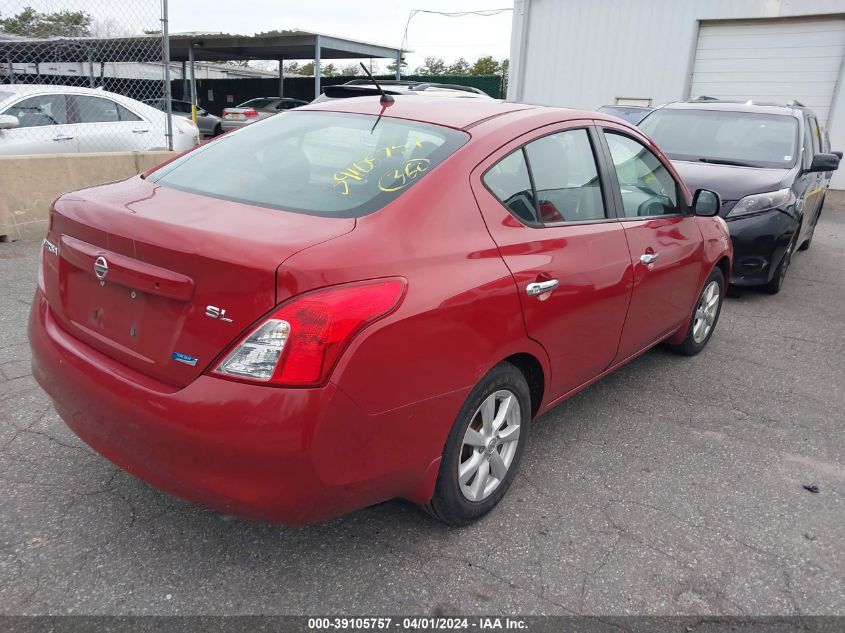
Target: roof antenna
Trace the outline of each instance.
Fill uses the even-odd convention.
[[[364,64],[360,61],[360,65],[366,74],[376,87],[381,94],[380,103],[382,106],[386,106],[394,102],[394,98],[390,95],[386,94],[374,77]]]

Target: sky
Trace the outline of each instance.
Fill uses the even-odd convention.
[[[169,0],[170,32],[203,31],[234,33],[250,35],[261,31],[298,29],[324,33],[398,48],[401,44],[406,22],[412,9],[452,12],[460,11],[511,8],[514,0],[250,0],[246,3],[227,0],[205,0],[201,3],[184,0]],[[409,70],[417,68],[427,56],[441,57],[450,62],[462,56],[471,62],[482,55],[491,55],[498,59],[508,58],[509,52],[512,10],[492,17],[468,16],[459,18],[418,13],[409,24],[406,48],[414,51],[406,56]],[[339,66],[345,63],[334,61]]]

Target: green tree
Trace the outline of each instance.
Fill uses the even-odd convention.
[[[360,66],[356,63],[357,64],[348,64],[344,66],[340,69],[340,76],[357,76],[361,70]]]
[[[30,7],[26,7],[16,15],[4,19],[0,17],[0,30],[10,34],[39,38],[60,37],[82,37],[91,35],[92,16],[83,11],[63,11],[51,13],[41,13]]]
[[[295,61],[284,63],[284,74],[288,76],[298,74],[300,73],[300,64]]]
[[[307,62],[300,67],[298,71],[298,75],[310,76],[314,76],[314,70],[315,66],[314,62]]]
[[[501,65],[491,56],[484,56],[477,59],[468,72],[472,75],[495,75],[501,73]]]
[[[445,74],[446,68],[446,63],[442,58],[436,57],[426,57],[422,66],[418,67],[415,72],[419,75],[440,75]]]
[[[400,58],[400,69],[403,74],[407,71],[407,62],[403,54]],[[396,70],[396,64],[395,60],[387,65],[387,72],[391,74],[395,74]],[[379,73],[377,71],[377,66],[374,66],[375,70],[371,69],[374,75]]]
[[[339,75],[339,71],[333,63],[329,63],[321,66],[321,76],[327,77],[331,77]]]
[[[470,66],[466,59],[461,57],[448,67],[445,74],[452,75],[465,75],[469,74]]]

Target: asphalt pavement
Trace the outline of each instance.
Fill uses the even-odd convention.
[[[391,501],[318,526],[293,529],[238,520],[173,498],[124,473],[88,448],[65,427],[31,377],[25,324],[34,287],[39,243],[0,243],[0,613],[7,614],[566,614],[622,615],[627,614],[845,614],[845,248],[845,196],[830,194],[810,251],[797,253],[780,296],[745,291],[727,300],[714,336],[705,352],[690,360],[657,348],[536,420],[521,472],[501,505],[480,523],[460,529],[442,527],[407,501]]]

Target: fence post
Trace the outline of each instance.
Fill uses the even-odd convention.
[[[191,101],[192,121],[197,125],[197,92],[196,87],[195,64],[193,44],[193,41],[189,41],[189,55],[190,77]]]
[[[164,92],[166,119],[166,132],[168,148],[171,152],[174,146],[173,141],[172,105],[171,96],[170,59],[169,34],[168,5],[168,0],[162,0],[162,14],[161,18],[162,28],[162,54],[164,65]]]
[[[315,60],[314,64],[315,82],[315,98],[319,97],[321,92],[321,83],[320,79],[321,71],[321,39],[319,34],[315,36]]]

